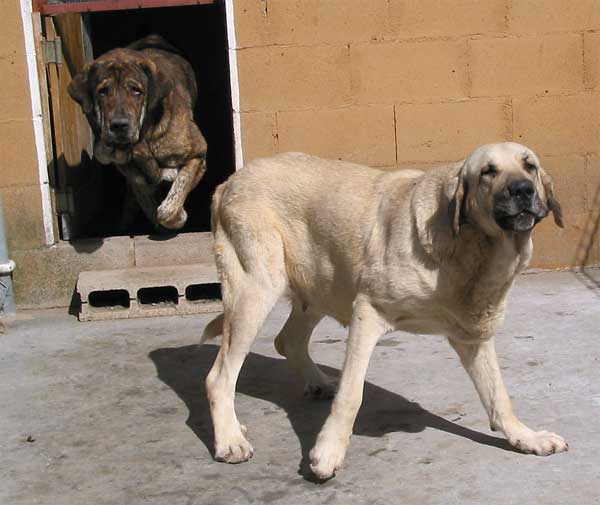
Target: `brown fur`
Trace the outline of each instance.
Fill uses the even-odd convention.
[[[195,78],[190,64],[159,36],[149,36],[124,48],[111,50],[85,66],[69,85],[69,93],[81,106],[95,135],[94,156],[103,164],[114,163],[127,180],[128,187],[147,217],[152,223],[175,229],[180,228],[186,223],[187,215],[183,206],[190,191],[198,184],[206,169],[206,141],[192,118],[197,95]],[[158,189],[160,181],[172,181],[172,185],[165,199],[158,205]],[[131,216],[125,212],[120,226],[126,227]]]

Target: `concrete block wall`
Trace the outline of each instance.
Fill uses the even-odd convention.
[[[600,2],[594,0],[363,0],[238,0],[234,1],[244,161],[278,152],[299,150],[330,157],[350,160],[388,169],[411,166],[427,168],[439,163],[460,160],[481,143],[511,139],[533,147],[554,179],[565,210],[567,229],[559,230],[548,219],[535,232],[536,252],[532,266],[550,268],[600,263],[600,246],[597,228],[600,208]]]
[[[20,5],[18,1],[0,0],[3,17],[2,28],[0,32],[0,74],[2,78],[3,88],[0,94],[0,135],[2,150],[0,161],[0,194],[2,198],[8,244],[11,254],[15,251],[31,250],[45,245],[45,234],[42,213],[42,200],[33,122],[28,70]]]

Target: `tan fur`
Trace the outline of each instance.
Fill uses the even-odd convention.
[[[311,453],[311,468],[318,478],[330,478],[343,461],[362,396],[363,384],[372,350],[382,335],[395,330],[447,336],[473,381],[494,429],[503,431],[512,445],[524,451],[544,455],[565,450],[568,444],[556,434],[531,431],[514,416],[499,370],[494,348],[494,334],[504,316],[506,297],[516,275],[526,267],[532,254],[531,231],[534,224],[532,215],[523,213],[526,231],[511,231],[500,226],[495,217],[500,198],[513,198],[508,188],[515,182],[527,183],[533,192],[538,220],[550,210],[560,217],[560,207],[551,189],[551,181],[532,151],[518,144],[506,143],[482,146],[461,163],[423,172],[413,171],[384,172],[353,164],[322,159],[298,153],[289,153],[252,162],[219,187],[212,204],[216,259],[222,281],[224,314],[208,328],[205,337],[214,336],[222,326],[224,344],[206,381],[215,431],[215,458],[227,462],[245,461],[254,454],[232,406],[235,383],[245,355],[273,305],[282,294],[290,295],[293,312],[275,342],[276,348],[305,379],[308,393],[318,396],[333,396],[336,385],[313,364],[307,349],[311,332],[325,314],[350,327],[347,350],[339,388],[330,414]]]

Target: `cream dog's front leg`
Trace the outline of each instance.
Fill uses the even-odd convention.
[[[386,331],[386,325],[376,310],[372,307],[368,301],[357,299],[354,303],[352,320],[350,326],[346,354],[338,391],[333,402],[331,412],[317,438],[315,446],[310,453],[310,468],[319,479],[329,479],[341,465],[344,459],[351,435],[355,419],[362,401],[364,382],[371,354],[378,340]]]
[[[494,338],[485,341],[471,344],[464,343],[449,339],[450,343],[459,356],[464,367],[472,380],[489,417],[491,430],[499,430],[503,432],[512,446],[526,453],[533,453],[539,455],[548,455],[568,450],[568,445],[564,439],[558,435],[547,431],[533,431],[521,422],[513,413],[512,405],[501,376],[496,353]]]

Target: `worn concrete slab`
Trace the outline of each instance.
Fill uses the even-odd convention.
[[[595,504],[600,497],[600,343],[600,288],[594,277],[559,272],[521,276],[511,296],[507,320],[497,339],[501,365],[518,414],[533,427],[554,430],[570,441],[570,452],[545,458],[513,453],[498,435],[490,432],[477,395],[448,345],[441,338],[393,334],[380,341],[370,366],[363,404],[344,469],[333,479],[321,485],[307,480],[305,458],[327,413],[330,404],[303,399],[301,385],[273,349],[272,338],[284,322],[288,309],[282,304],[271,314],[243,368],[236,397],[238,417],[247,425],[256,454],[251,462],[233,466],[211,461],[211,426],[203,382],[218,350],[216,342],[198,348],[199,335],[211,316],[196,316],[81,323],[61,312],[22,313],[0,338],[0,405],[0,504],[115,505],[284,504],[407,504],[428,505]],[[346,331],[328,319],[317,328],[310,348],[316,360],[334,373],[341,366]]]
[[[113,268],[122,269],[135,266],[134,249],[131,237],[110,237],[102,239],[85,239],[71,242],[61,242],[55,245],[34,250],[14,251],[10,255],[18,265],[13,274],[16,302],[20,308],[34,308],[67,307],[72,303],[78,274],[83,270],[100,270]]]
[[[212,234],[209,232],[180,233],[174,236],[139,236],[133,237],[135,260],[135,267],[150,267],[176,265],[196,264],[200,263],[213,264],[214,260],[213,248],[214,242]]]

